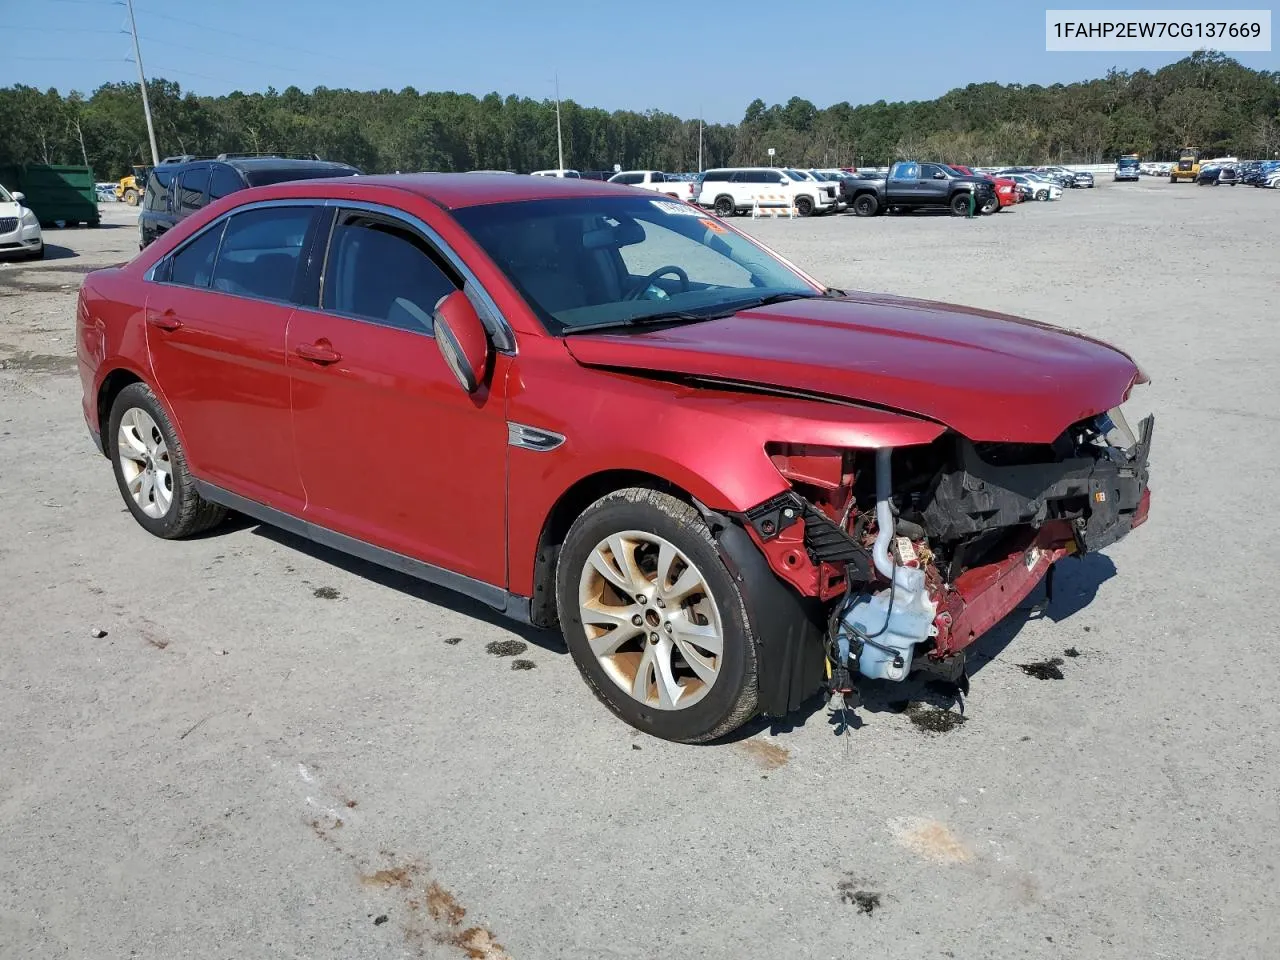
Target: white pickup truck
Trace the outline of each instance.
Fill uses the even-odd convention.
[[[683,180],[661,171],[644,170],[642,171],[622,171],[611,176],[608,182],[629,185],[667,195],[682,200],[691,201],[696,198],[697,185],[691,181]]]

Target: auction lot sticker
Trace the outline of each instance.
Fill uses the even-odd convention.
[[[675,201],[671,201],[651,200],[650,203],[659,210],[668,214],[677,215],[699,217],[704,215],[702,211],[682,203]]]
[[[1271,52],[1271,10],[1115,10],[1050,10],[1046,11],[1046,51],[1070,52],[1105,51],[1163,51],[1188,52],[1205,49],[1227,52],[1256,51]]]

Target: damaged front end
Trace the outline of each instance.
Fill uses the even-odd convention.
[[[1133,433],[1118,409],[1075,423],[1050,444],[976,443],[950,432],[927,445],[859,451],[776,444],[768,452],[792,488],[737,517],[761,549],[774,573],[802,596],[816,599],[826,617],[825,644],[828,684],[837,696],[852,692],[855,677],[901,681],[917,668],[963,680],[963,650],[1017,607],[1063,557],[1097,551],[1115,542],[1146,520],[1149,507],[1147,463],[1154,423],[1148,416]],[[785,712],[780,703],[761,703],[767,712]]]

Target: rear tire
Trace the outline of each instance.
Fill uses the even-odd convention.
[[[149,387],[141,382],[124,387],[112,405],[104,445],[109,452],[119,490],[129,510],[140,525],[150,533],[163,539],[178,539],[199,533],[218,525],[226,516],[226,508],[200,498],[188,469],[183,448],[166,410]]]
[[[879,202],[875,195],[868,193],[864,193],[855,197],[852,203],[853,214],[859,217],[869,217],[875,215],[879,206]]]
[[[713,209],[716,215],[722,218],[732,217],[736,212],[736,207],[735,202],[732,197],[722,195],[716,198],[713,205]]]
[[[556,575],[558,614],[566,644],[589,687],[613,713],[637,729],[663,739],[694,744],[719,738],[740,726],[757,713],[758,692],[755,638],[737,585],[726,569],[702,516],[689,504],[653,489],[631,488],[613,492],[588,507],[571,526],[558,557]]]
[[[124,202],[130,206],[136,206],[138,202],[138,193],[136,189],[132,188],[129,188],[124,191],[123,198]]]

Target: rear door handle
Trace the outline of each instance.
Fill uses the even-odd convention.
[[[149,312],[147,318],[147,323],[152,326],[165,331],[173,331],[182,327],[183,323],[172,309],[168,309],[160,313],[155,313]]]
[[[301,358],[322,365],[332,364],[341,360],[341,354],[332,349],[327,341],[322,340],[315,343],[298,345],[295,349],[295,353]]]

